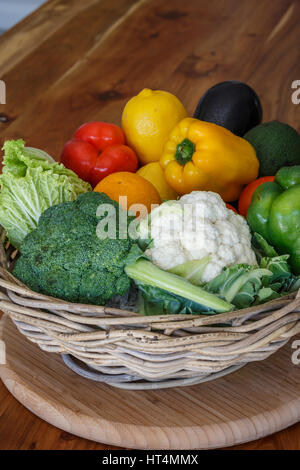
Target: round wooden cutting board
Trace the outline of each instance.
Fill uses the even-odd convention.
[[[14,325],[6,316],[2,318],[0,330],[0,376],[9,391],[27,408],[44,420],[70,433],[99,442],[124,447],[139,449],[203,449],[224,447],[260,438],[300,421],[300,365],[292,365],[292,341],[264,362],[251,364],[225,377],[206,383],[191,387],[150,391],[128,391],[118,389],[82,378],[65,366],[59,355],[44,352],[19,333]]]

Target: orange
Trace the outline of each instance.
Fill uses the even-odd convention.
[[[135,213],[139,211],[140,215],[148,215],[140,208],[131,206],[135,204],[142,204],[146,207],[147,213],[151,213],[151,204],[159,205],[162,202],[159,194],[154,185],[138,174],[129,172],[117,172],[109,175],[99,182],[94,189],[94,191],[105,193],[112,199],[118,202],[124,210],[131,210]],[[127,200],[123,198],[126,196]]]

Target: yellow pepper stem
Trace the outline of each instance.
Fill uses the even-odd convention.
[[[180,165],[184,165],[188,162],[191,161],[195,150],[195,146],[193,142],[189,139],[185,138],[181,143],[177,145],[175,156],[175,158]]]

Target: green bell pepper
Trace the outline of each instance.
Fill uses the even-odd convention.
[[[284,167],[277,172],[274,183],[270,182],[265,183],[259,186],[254,193],[247,214],[247,220],[252,230],[260,234],[281,254],[290,254],[289,262],[293,270],[296,274],[300,274],[300,166],[294,166],[292,167]]]

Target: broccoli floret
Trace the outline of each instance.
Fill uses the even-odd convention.
[[[116,211],[122,210],[119,205],[116,201],[112,200],[104,193],[97,193],[96,199],[94,196],[94,192],[85,193],[85,198],[78,197],[75,202],[75,205],[77,209],[85,214],[86,216],[99,220],[97,216],[97,211],[101,203],[102,204],[108,204],[113,207],[114,207]]]
[[[124,271],[127,256],[134,242],[131,238],[118,238],[119,225],[118,216],[121,209],[118,204],[103,193],[90,192],[80,195],[75,202],[68,202],[53,206],[48,209],[41,215],[37,228],[27,235],[21,247],[21,254],[14,267],[14,275],[32,289],[41,293],[69,301],[102,305],[116,295],[122,295],[130,289],[130,279]],[[116,209],[116,239],[107,238],[101,239],[97,236],[96,230],[99,222],[106,214],[97,215],[97,210],[101,204],[110,204]],[[133,218],[126,215],[128,223]]]
[[[116,295],[118,295],[122,292],[123,294],[129,290],[130,286],[130,281],[127,275],[125,274],[123,269],[108,271],[102,268],[101,272],[94,269],[95,268],[89,268],[85,274],[80,285],[80,295],[78,301],[86,303],[99,304],[106,302]]]

